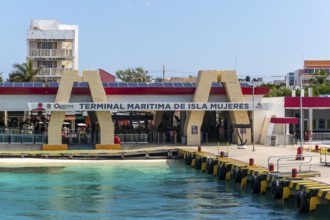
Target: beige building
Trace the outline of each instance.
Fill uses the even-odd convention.
[[[61,24],[57,21],[53,20],[32,20],[30,27],[27,32],[27,62],[32,62],[34,69],[42,68],[36,77],[40,80],[47,82],[58,82],[60,78],[65,70],[78,70],[78,25],[71,25]]]

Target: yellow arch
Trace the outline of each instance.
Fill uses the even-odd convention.
[[[207,70],[199,71],[196,83],[196,89],[193,97],[192,102],[208,102],[213,81],[214,82],[221,82],[224,86],[226,93],[227,100],[230,102],[243,102],[245,101],[242,93],[240,84],[236,75],[235,71],[225,71]],[[205,111],[188,111],[185,123],[184,136],[188,137],[187,138],[187,145],[200,145],[200,130],[204,117]],[[250,124],[249,116],[247,111],[230,111],[229,113],[233,124]],[[243,136],[251,143],[251,129],[247,129],[247,133]],[[198,129],[197,134],[192,134],[192,126],[197,126]],[[233,135],[233,140],[237,142],[238,135],[235,131]]]

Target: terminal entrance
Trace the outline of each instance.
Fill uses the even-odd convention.
[[[125,111],[121,112],[115,112],[111,115],[115,130],[115,135],[119,137],[122,143],[149,143],[153,141],[152,136],[153,129],[152,122],[153,118],[153,114],[149,112],[132,112]],[[93,145],[100,143],[100,130],[99,123],[96,117],[95,112],[87,112],[83,114],[87,116],[78,115],[74,116],[70,122],[68,115],[64,118],[68,119],[63,122],[62,141],[64,144],[75,145],[79,144],[88,145],[88,144]]]
[[[200,132],[201,138],[201,143],[208,143],[227,142],[231,143],[234,130],[233,131],[232,123],[230,119],[229,111],[206,111],[203,120],[202,125],[198,128]],[[168,111],[163,113],[161,122],[155,127],[153,127],[152,131],[154,135],[153,142],[156,143],[178,143],[185,144],[185,139],[183,130],[186,116],[187,112],[183,111],[174,112]]]
[[[157,124],[155,120],[157,112],[143,111],[122,111],[120,112],[115,112],[111,115],[115,130],[115,135],[119,137],[122,143],[133,143],[174,144],[186,144],[186,141],[183,130],[185,119],[186,111],[170,111],[162,112],[161,121]],[[4,112],[1,123],[2,133],[18,137],[9,137],[3,141],[19,143],[13,139],[21,140],[25,143],[39,143],[37,144],[47,143],[48,131],[48,127],[51,115],[45,111],[33,111],[31,112],[8,112],[7,126],[5,127]],[[63,122],[61,135],[63,144],[67,144],[72,147],[80,145],[84,148],[88,149],[95,145],[100,143],[100,127],[95,112],[73,112],[66,115]],[[198,128],[201,133],[201,144],[232,142],[233,130],[230,116],[228,111],[205,111],[202,125]],[[25,134],[24,138],[17,136]],[[34,136],[28,139],[28,135]]]
[[[115,135],[119,137],[122,143],[144,143],[167,144],[185,144],[185,139],[183,131],[184,116],[182,120],[181,117],[187,113],[184,111],[171,111],[163,112],[161,121],[157,126],[154,121],[156,112],[127,112],[116,112],[112,114],[112,117],[115,129]],[[99,125],[94,112],[91,112],[85,117],[79,115],[74,117],[76,120],[66,120],[63,124],[63,143],[70,144],[96,144],[100,143]],[[232,139],[234,131],[230,116],[228,111],[206,111],[203,120],[202,126],[200,127],[201,143],[207,144],[208,143],[227,142],[232,143]]]

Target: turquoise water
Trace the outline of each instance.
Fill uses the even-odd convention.
[[[246,190],[241,190],[233,184],[219,181],[212,177],[186,166],[180,161],[139,163],[133,161],[128,163],[88,164],[71,165],[60,167],[0,168],[0,201],[0,219],[266,219],[318,219],[309,214],[303,215],[296,213],[293,207],[285,206],[267,196],[252,195]]]

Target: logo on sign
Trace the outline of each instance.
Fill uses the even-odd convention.
[[[55,103],[54,106],[55,109],[59,109],[70,110],[74,110],[74,105],[72,104],[61,104]]]
[[[257,103],[256,105],[256,109],[262,109],[262,104],[261,103]]]

